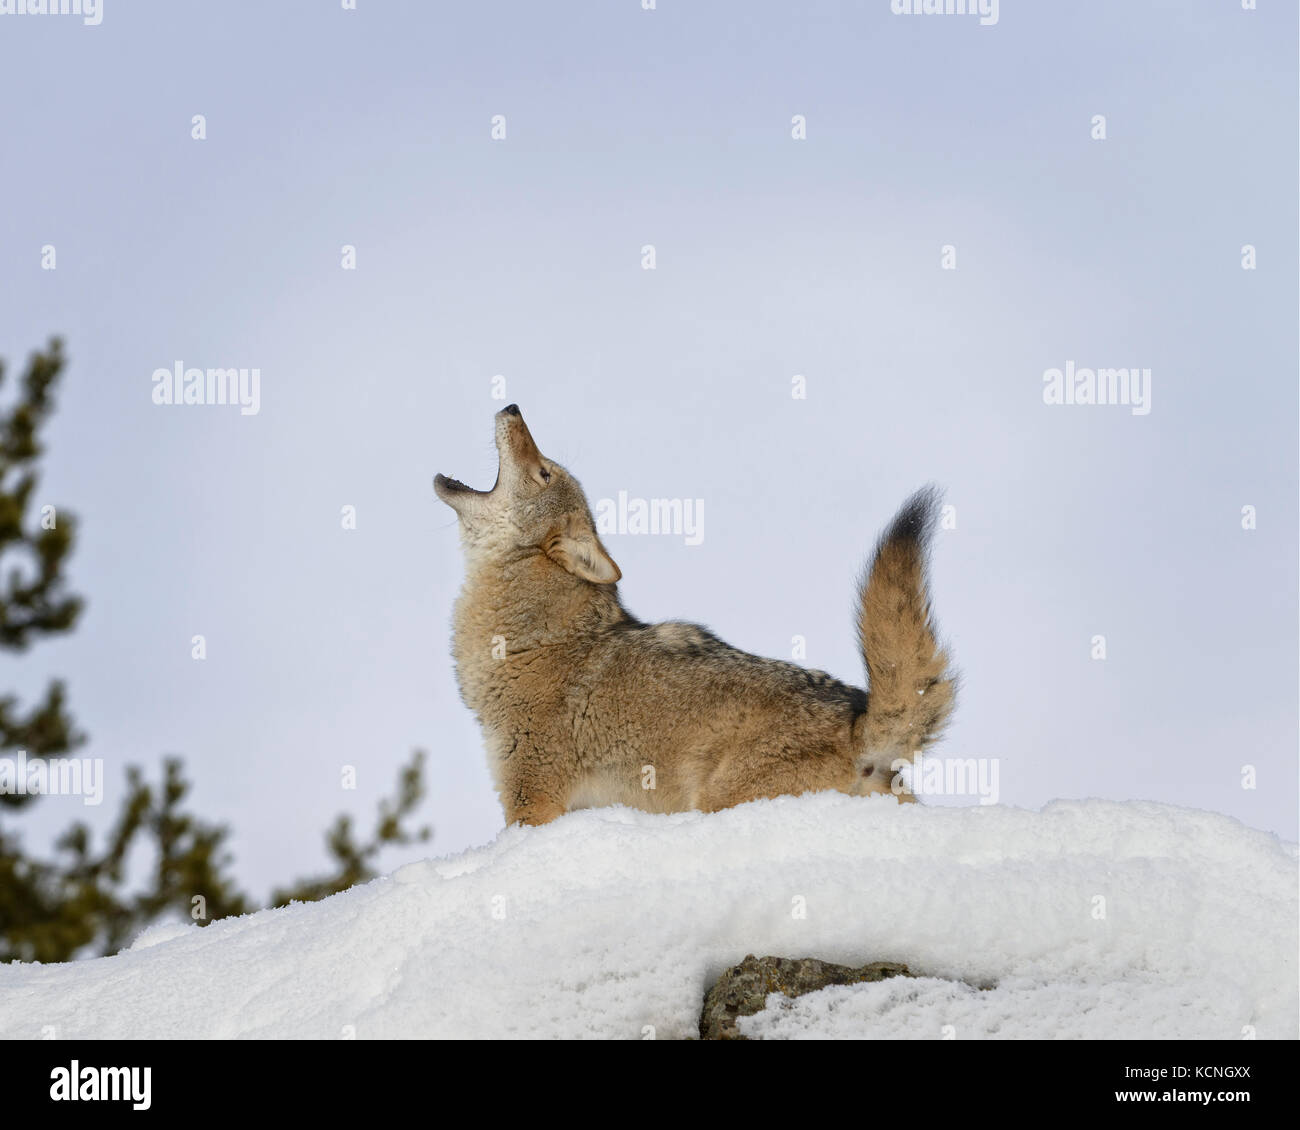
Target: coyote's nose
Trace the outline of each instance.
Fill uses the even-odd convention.
[[[517,417],[521,415],[518,405],[512,403],[504,408],[502,411],[504,414]]]

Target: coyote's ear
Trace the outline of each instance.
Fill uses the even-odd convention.
[[[621,577],[621,571],[600,543],[594,532],[587,524],[570,518],[564,527],[551,536],[546,543],[547,556],[572,574],[597,584],[609,584],[617,582]]]

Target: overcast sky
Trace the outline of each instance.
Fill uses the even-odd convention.
[[[71,580],[89,604],[76,633],[0,663],[0,686],[30,699],[57,675],[110,778],[101,809],[51,797],[15,821],[36,847],[73,818],[115,816],[127,765],[183,754],[202,816],[232,825],[237,877],[256,892],[325,866],[322,832],[338,810],[368,822],[412,748],[426,749],[433,845],[387,855],[382,866],[489,841],[503,824],[474,719],[456,697],[448,625],[463,571],[454,518],[429,485],[438,470],[486,487],[495,473],[491,414],[517,401],[543,451],[579,476],[591,497],[703,499],[703,536],[610,534],[625,604],[642,619],[695,618],[741,648],[788,659],[802,636],[808,664],[862,684],[852,622],[853,578],[878,531],[913,488],[941,483],[956,521],[936,542],[932,597],[965,682],[944,756],[999,759],[1001,802],[1036,808],[1057,797],[1147,798],[1220,811],[1293,840],[1297,835],[1297,7],[1281,2],[1002,2],[997,17],[895,15],[888,0],[803,3],[596,0],[586,3],[182,3],[107,0],[98,26],[74,16],[1,15],[0,351],[12,370],[53,332],[70,353],[39,495],[82,520]],[[258,369],[259,408],[154,404],[154,371],[175,366]],[[1045,404],[1045,372],[1066,368],[1150,370],[1142,404]]]

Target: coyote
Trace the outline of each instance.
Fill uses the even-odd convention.
[[[713,811],[760,798],[832,788],[849,794],[894,793],[910,801],[893,769],[938,736],[950,716],[956,687],[933,623],[926,591],[926,551],[940,495],[932,487],[921,490],[907,502],[880,539],[859,588],[857,625],[870,693],[817,671],[739,651],[697,625],[681,622],[643,623],[624,610],[616,589],[622,573],[600,542],[584,492],[572,474],[540,453],[516,404],[495,414],[498,477],[491,490],[478,491],[440,473],[434,480],[435,493],[456,512],[466,560],[465,582],[455,605],[453,651],[460,693],[483,727],[491,771],[508,823],[544,824],[573,809],[621,804],[652,812]]]

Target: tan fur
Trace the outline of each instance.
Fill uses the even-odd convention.
[[[858,638],[867,669],[870,692],[868,710],[855,725],[855,738],[860,748],[857,764],[883,770],[899,758],[910,759],[919,748],[937,739],[946,725],[955,700],[956,679],[948,673],[948,656],[937,643],[926,586],[925,555],[939,501],[937,492],[926,488],[909,499],[879,541],[870,566],[859,586]]]
[[[934,636],[925,589],[924,554],[936,497],[925,491],[911,499],[882,538],[860,596],[859,632],[871,683],[870,696],[821,672],[735,650],[698,625],[676,622],[645,625],[623,610],[615,584],[622,575],[599,540],[585,496],[574,477],[539,452],[515,405],[495,417],[500,473],[491,491],[477,492],[441,475],[434,481],[437,494],[458,512],[467,576],[454,611],[453,652],[460,692],[484,730],[490,766],[508,823],[544,823],[576,808],[623,804],[652,812],[713,811],[758,798],[828,789],[856,794],[891,791],[894,760],[909,759],[943,727],[953,704],[954,684]]]

